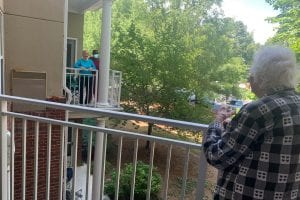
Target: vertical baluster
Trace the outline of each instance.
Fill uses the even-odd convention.
[[[85,98],[83,98],[83,105],[86,105],[85,101],[86,103],[87,100],[87,95],[88,97],[87,92],[88,92],[87,89],[88,89],[86,85],[86,75],[82,75],[83,77],[83,85],[82,83],[83,87],[82,90],[84,94],[84,92],[85,89]],[[82,95],[84,96],[84,95],[83,93]]]
[[[38,157],[39,151],[38,152],[39,136],[39,122],[35,122],[35,150],[34,167],[34,199],[37,200],[38,184],[38,163],[39,155]]]
[[[60,170],[59,187],[59,200],[63,199],[63,192],[66,190],[63,190],[64,176],[64,149],[65,149],[64,145],[65,145],[64,141],[65,135],[65,131],[66,127],[65,126],[61,126],[60,135],[60,148],[61,146],[60,151]]]
[[[22,199],[25,200],[26,198],[26,143],[27,127],[27,122],[24,118],[23,120],[22,127],[23,128],[22,137]]]
[[[116,100],[115,99],[115,75],[114,71],[112,71],[111,76],[112,76],[111,79],[111,87],[110,85],[111,89],[111,99],[112,105],[115,105]]]
[[[90,101],[89,99],[90,103],[92,103],[92,99],[93,99],[96,87],[95,86],[95,75],[96,71],[92,71],[93,73],[92,78],[91,76],[92,80],[91,91],[92,95],[91,93],[91,98]],[[95,100],[93,103],[93,107],[95,107]]]
[[[153,165],[154,156],[155,142],[153,141],[151,146],[150,159],[150,166],[148,179],[147,192],[147,198],[145,199],[150,200],[151,188],[152,177]]]
[[[116,179],[115,194],[115,200],[118,200],[119,190],[120,173],[121,165],[122,152],[122,148],[123,136],[120,136],[119,140],[118,149],[117,165],[117,174]]]
[[[205,184],[207,169],[207,163],[203,150],[201,150],[200,153],[200,157],[199,168],[198,177],[197,186],[196,199],[203,199],[204,195]]]
[[[7,183],[8,179],[7,174],[7,116],[5,115],[0,115],[1,119],[1,123],[0,142],[0,157],[1,155],[0,164],[0,199],[7,199],[8,197],[7,188],[8,190]],[[1,101],[1,111],[2,113],[7,111],[7,102],[5,101]]]
[[[68,134],[69,136],[68,129],[70,127],[66,126],[64,130],[64,159],[63,163],[64,167],[64,171],[63,184],[63,200],[66,200],[67,182],[67,165],[68,155],[67,157],[68,151]],[[69,111],[66,111],[66,117],[64,118],[68,119],[69,117]]]
[[[103,159],[102,166],[101,178],[101,182],[100,193],[101,193],[100,200],[102,200],[104,192],[105,176],[105,170],[106,160],[106,156],[107,140],[107,133],[102,133],[104,134],[103,149],[102,155]]]
[[[135,183],[136,173],[137,160],[138,148],[138,141],[140,140],[136,139],[134,145],[133,163],[133,170],[132,174],[131,189],[130,200],[134,200]]]
[[[112,90],[111,89],[111,76],[112,78],[111,70],[109,70],[109,74],[108,87],[108,102],[112,102],[111,95]],[[100,78],[100,73],[99,76]]]
[[[86,80],[87,84],[87,86],[85,86],[86,90],[86,99],[87,105],[88,105],[91,99],[90,98],[89,99],[91,90],[90,87],[91,87],[90,84],[90,78],[92,78],[88,76],[90,75],[86,75],[87,82]]]
[[[168,147],[168,151],[166,163],[165,175],[163,195],[163,199],[166,200],[167,200],[168,189],[169,177],[170,167],[171,155],[172,149],[172,145],[169,145]]]
[[[47,167],[46,184],[46,200],[49,200],[50,198],[50,186],[51,164],[51,145],[52,129],[52,125],[50,124],[48,124],[47,129]]]
[[[72,157],[73,155],[72,161],[73,161],[72,165],[73,169],[73,174],[72,191],[72,199],[75,199],[76,185],[76,178],[77,172],[76,174],[77,170],[76,171],[77,163],[77,157],[78,141],[78,128],[75,128],[75,130],[72,136],[73,140]]]
[[[69,88],[68,88],[71,92],[72,95],[75,94],[74,89],[71,84],[72,82],[70,81],[74,78],[72,73],[69,73],[67,74],[68,76],[67,75],[68,79],[67,81],[69,82],[68,86],[69,84]],[[73,99],[73,103],[74,105],[74,101]]]
[[[83,93],[83,89],[81,89],[81,85],[83,85],[81,82],[82,80],[81,80],[81,74],[80,74],[80,71],[78,71],[78,73],[79,75],[78,75],[78,94],[79,94],[79,103],[78,104],[80,104],[80,98],[81,98],[81,95],[82,95],[82,98],[83,98],[83,94],[81,94],[81,90],[82,90]],[[84,101],[82,102],[83,103]]]
[[[185,192],[187,179],[188,172],[189,158],[190,149],[191,148],[187,147],[186,152],[184,163],[184,169],[182,181],[181,195],[180,199],[183,200],[184,200],[185,196]]]
[[[118,90],[118,96],[117,105],[119,106],[120,105],[121,91],[121,86],[122,74],[120,73],[119,77]]]
[[[12,126],[11,133],[11,140],[10,145],[11,143],[10,154],[10,185],[10,199],[13,200],[14,200],[14,167],[15,169],[14,164],[15,158],[14,160],[15,152],[15,139],[14,141],[15,135],[15,119],[16,118],[12,117],[11,126]]]
[[[86,198],[84,199],[88,200],[89,196],[90,184],[89,185],[90,181],[91,167],[91,159],[92,147],[93,131],[90,131],[89,135],[88,146],[87,164],[87,170],[86,187]]]
[[[98,76],[99,70],[96,70],[95,79],[95,92],[94,96],[95,100],[95,107],[96,107],[98,100]]]

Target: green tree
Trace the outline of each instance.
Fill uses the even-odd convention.
[[[179,116],[175,111],[179,112],[188,107],[187,97],[175,91],[177,91],[184,88],[188,90],[192,89],[191,78],[194,72],[191,57],[196,46],[192,47],[195,31],[199,27],[199,20],[195,14],[197,10],[193,7],[183,9],[173,6],[172,1],[169,7],[165,6],[159,2],[150,1],[146,3],[142,1],[120,1],[115,3],[117,8],[113,31],[115,30],[113,38],[112,59],[115,67],[123,71],[124,75],[124,80],[123,99],[134,104],[139,111],[145,114],[157,115],[173,118]],[[185,117],[192,116],[182,114],[181,117],[185,119]],[[121,9],[124,13],[119,12]]]
[[[85,13],[84,18],[84,39],[83,48],[91,52],[92,50],[101,48],[100,47],[100,36],[101,32],[100,25],[101,16],[102,12],[100,11],[93,12],[89,11]]]
[[[224,18],[216,16],[217,17],[210,18],[204,21],[200,34],[206,36],[201,43],[205,49],[201,53],[197,53],[198,57],[193,65],[197,66],[197,71],[201,73],[195,73],[195,78],[196,84],[201,91],[207,92],[206,96],[214,96],[214,94],[221,94],[227,96],[227,97],[233,95],[237,97],[242,96],[242,91],[238,84],[246,82],[246,78],[249,64],[250,64],[253,53],[257,47],[251,34],[247,32],[246,26],[240,22],[229,18]]]
[[[277,43],[288,44],[295,52],[297,56],[298,62],[300,58],[300,1],[298,0],[266,0],[269,4],[273,6],[274,9],[279,11],[279,13],[276,17],[269,18],[269,21],[278,25],[277,32],[275,36],[268,42],[271,43]]]
[[[245,75],[254,50],[256,47],[252,35],[247,32],[245,25],[228,18],[223,18],[218,11],[211,8],[215,5],[220,4],[220,0],[186,0],[182,1],[174,0],[169,1],[151,0],[146,1],[136,0],[121,0],[113,2],[112,31],[111,67],[123,72],[122,98],[127,107],[143,114],[207,123],[210,119],[209,110],[202,100],[207,96],[212,96],[216,94],[240,95],[238,84],[245,79]],[[91,23],[95,24],[93,15],[87,13],[85,18],[86,30],[84,43],[87,48],[95,48],[96,43],[92,43],[98,36],[93,29]],[[199,104],[192,106],[186,101],[193,91],[197,96]]]

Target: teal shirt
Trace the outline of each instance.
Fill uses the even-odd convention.
[[[74,64],[74,68],[79,68],[83,67],[87,69],[91,68],[95,70],[96,70],[96,68],[92,60],[90,59],[85,60],[81,58],[82,59],[80,59]],[[91,75],[92,75],[92,72],[88,70],[80,70],[80,74]]]

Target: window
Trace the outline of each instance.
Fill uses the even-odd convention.
[[[77,39],[75,38],[68,38],[67,41],[67,67],[73,67],[74,64],[77,59]]]

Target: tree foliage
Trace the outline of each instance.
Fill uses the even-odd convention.
[[[113,3],[112,30],[111,67],[123,72],[122,98],[128,108],[133,108],[143,114],[160,116],[193,121],[208,122],[210,115],[200,113],[208,113],[209,109],[202,99],[211,98],[217,94],[241,96],[241,89],[237,86],[245,80],[245,76],[254,51],[256,47],[252,35],[248,33],[245,25],[241,22],[229,18],[225,18],[221,15],[219,10],[213,8],[220,4],[220,0],[173,0],[169,1],[155,0],[120,0]],[[85,35],[86,48],[96,48],[89,40],[96,40],[94,34]],[[198,104],[191,106],[187,100],[193,91],[198,97]],[[99,22],[92,22],[94,14],[87,12],[85,24],[89,27]],[[86,33],[94,30],[89,29]]]
[[[300,1],[298,0],[266,0],[269,4],[273,6],[274,9],[279,11],[279,13],[276,17],[269,18],[269,21],[278,25],[276,35],[268,42],[273,43],[277,43],[288,44],[296,53],[298,61],[299,61],[300,57]]]
[[[101,30],[99,24],[100,26],[101,12],[99,11],[95,12],[87,12],[84,17],[85,17],[84,30],[84,47],[82,48],[89,50],[90,52],[95,49],[99,49],[100,47],[100,32]]]

